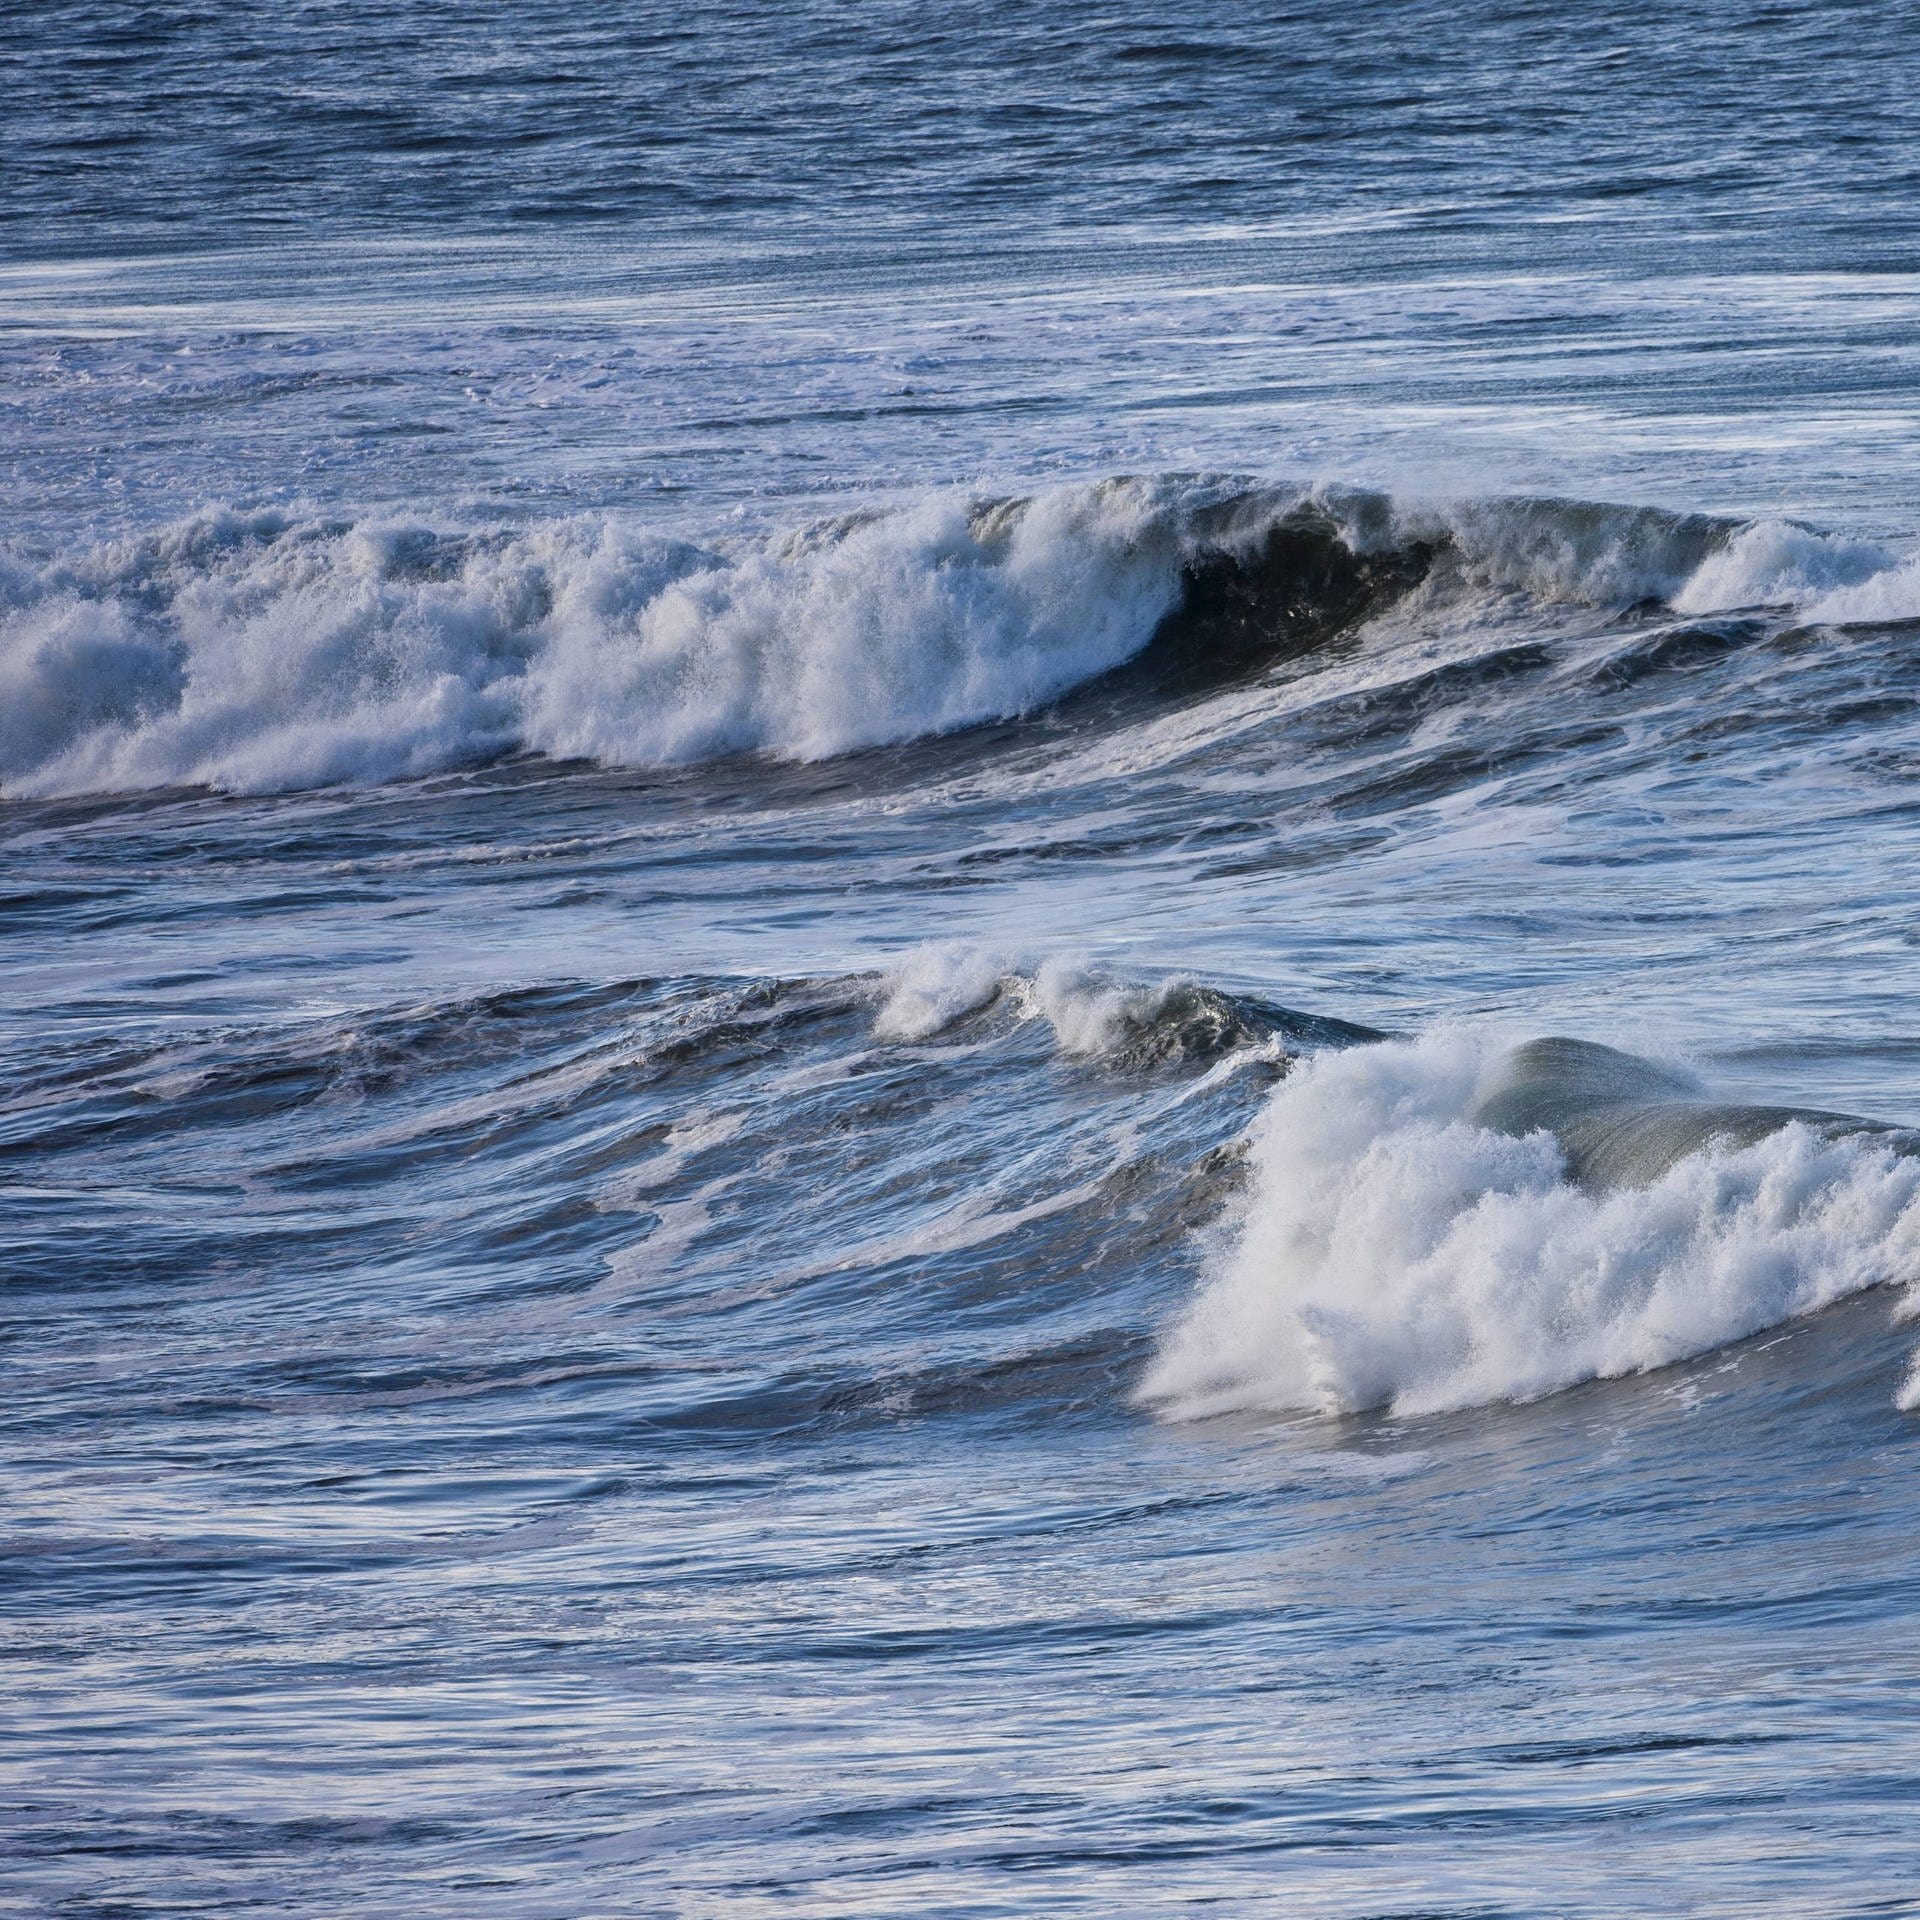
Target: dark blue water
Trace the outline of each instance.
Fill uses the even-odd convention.
[[[1486,250],[1537,267],[1543,249],[1531,230],[1606,225],[1611,247],[1656,245],[1678,259],[1724,240],[1849,266],[1908,267],[1917,169],[1910,22],[1866,0],[1756,7],[1692,0],[1638,21],[1593,6],[1483,5],[1441,16],[1421,0],[1352,8],[1195,5],[1161,16],[1080,0],[1017,8],[800,5],[774,13],[708,0],[672,10],[535,3],[506,18],[485,5],[420,3],[369,21],[314,3],[243,15],[194,5],[55,4],[16,20],[9,36],[8,222],[16,257],[71,256],[387,233],[413,240],[521,233],[542,252],[581,227],[751,251],[856,236],[889,252],[915,245],[984,257],[1142,226],[1175,243],[1196,226],[1286,228],[1375,220],[1425,233],[1431,264]]]
[[[1920,33],[1888,6],[1324,8],[1150,16],[1056,1],[1011,9],[403,5],[380,14],[44,5],[0,23],[0,1646],[0,1905],[52,1915],[1119,1914],[1198,1908],[1341,1918],[1920,1913],[1920,1541],[1910,1289],[1920,1273],[1920,1167],[1917,1127],[1920,712]],[[1517,1129],[1515,1043],[1558,1033],[1659,1060],[1660,1104]],[[1578,1076],[1527,1095],[1551,1119],[1589,1096]]]

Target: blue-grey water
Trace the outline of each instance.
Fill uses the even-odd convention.
[[[1323,1920],[1920,1913],[1920,1337],[1919,1161],[1903,1128],[1920,1127],[1920,27],[1881,3],[1224,7],[470,4],[224,9],[48,1],[0,26],[0,1906],[58,1916],[1116,1915],[1206,1908]],[[1574,1139],[1499,1126],[1512,1046],[1550,1034],[1650,1056],[1684,1097],[1626,1176],[1598,1179]]]

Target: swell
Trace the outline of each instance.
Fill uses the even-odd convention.
[[[247,1362],[230,1389],[252,1404],[394,1405],[489,1398],[506,1418],[540,1420],[542,1398],[564,1390],[570,1414],[722,1435],[955,1413],[1056,1422],[1072,1406],[1108,1419],[1145,1356],[1152,1301],[1184,1273],[1193,1228],[1216,1216],[1241,1177],[1241,1158],[1219,1152],[1303,1047],[1365,1032],[1190,981],[1134,982],[1079,967],[995,968],[985,989],[961,995],[977,957],[951,949],[906,957],[887,974],[555,982],[291,1022],[55,1048],[21,1061],[0,1108],[0,1142],[20,1191],[61,1193],[58,1211],[20,1214],[8,1273],[17,1300],[50,1317],[69,1309],[76,1271],[103,1310],[131,1314],[158,1297],[217,1298],[313,1325],[278,1358]],[[944,971],[966,1003],[910,1037],[898,1030],[901,992]]]
[[[0,1144],[23,1191],[89,1192],[85,1208],[21,1222],[12,1283],[63,1300],[78,1260],[106,1293],[256,1274],[374,1324],[389,1315],[396,1286],[432,1300],[448,1342],[491,1368],[500,1314],[527,1336],[528,1366],[559,1379],[605,1316],[644,1312],[699,1344],[746,1312],[781,1332],[753,1365],[648,1366],[649,1419],[731,1429],[959,1412],[1025,1417],[1110,1405],[1124,1383],[1176,1418],[1247,1407],[1421,1412],[1539,1395],[1686,1360],[1920,1270],[1920,1162],[1912,1136],[1824,1110],[1715,1101],[1690,1075],[1583,1042],[1547,1039],[1508,1051],[1448,1030],[1409,1040],[1185,977],[1135,981],[1060,958],[1023,964],[975,947],[917,948],[882,975],[556,982],[285,1026],[23,1057],[0,1109]],[[340,1391],[387,1392],[375,1351],[339,1354]],[[1145,1332],[1199,1263],[1201,1283],[1151,1355]],[[433,1393],[479,1390],[456,1364]]]
[[[1492,597],[1620,608],[1653,600],[1690,614],[1767,602],[1819,619],[1894,619],[1920,609],[1920,574],[1882,549],[1797,528],[1544,499],[1417,505],[1356,491],[1166,477],[1114,480],[1006,500],[933,494],[901,508],[708,545],[658,538],[617,521],[573,519],[465,531],[213,509],[141,537],[72,551],[0,555],[0,791],[15,798],[192,786],[245,792],[400,779],[520,753],[655,769],[746,754],[802,763],[1024,717],[1100,686],[1148,701],[1191,697],[1339,644],[1396,607],[1441,622]]]
[[[1239,1051],[1282,1066],[1304,1051],[1382,1038],[1375,1029],[1208,985],[1185,975],[1138,983],[1070,959],[1020,960],[960,942],[913,948],[884,973],[736,979],[699,976],[546,982],[296,1022],[52,1045],[16,1056],[0,1099],[0,1158],[18,1159],[140,1141],[163,1149],[193,1134],[316,1115],[340,1141],[371,1115],[381,1118],[373,1138],[396,1149],[400,1166],[426,1144],[456,1142],[500,1151],[555,1124],[583,1135],[607,1116],[659,1092],[679,1101],[728,1093],[760,1076],[834,1058],[855,1061],[902,1046],[984,1044],[1004,1063],[1034,1051],[1122,1076],[1200,1069]]]

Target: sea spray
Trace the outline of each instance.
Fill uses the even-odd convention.
[[[1416,1040],[1317,1056],[1275,1089],[1252,1135],[1252,1184],[1197,1293],[1173,1322],[1140,1389],[1142,1399],[1175,1419],[1245,1408],[1390,1409],[1400,1415],[1539,1396],[1591,1379],[1648,1371],[1722,1346],[1872,1286],[1920,1272],[1920,1162],[1868,1141],[1830,1138],[1797,1123],[1739,1150],[1702,1149],[1645,1186],[1596,1194],[1571,1185],[1551,1134],[1512,1138],[1468,1122],[1496,1053],[1484,1034],[1443,1028]]]
[[[192,784],[248,791],[397,778],[523,749],[620,765],[663,766],[747,751],[801,761],[1023,713],[1138,653],[1179,594],[1178,525],[1156,487],[1122,483],[1069,489],[989,510],[940,494],[903,511],[765,541],[727,555],[590,520],[551,521],[517,533],[446,536],[415,528],[216,513],[49,565],[11,568],[0,603],[0,785],[16,796]]]
[[[1603,504],[1533,499],[1404,504],[1358,489],[1170,476],[1057,487],[1022,499],[933,492],[902,506],[704,546],[591,516],[455,531],[336,516],[211,508],[151,533],[60,553],[0,552],[0,791],[15,798],[191,785],[242,792],[390,781],[523,752],[656,769],[742,754],[805,762],[1027,715],[1135,660],[1164,638],[1187,666],[1244,678],[1366,626],[1396,595],[1414,591],[1430,627],[1479,632],[1497,601],[1625,608],[1664,601],[1683,613],[1765,603],[1813,620],[1905,619],[1920,610],[1920,572],[1888,549],[1775,521],[1746,524]]]

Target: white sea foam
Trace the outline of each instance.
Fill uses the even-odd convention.
[[[926,943],[907,952],[884,974],[874,1028],[877,1038],[912,1042],[927,1039],[994,999],[1012,974],[1011,962],[987,949],[956,941]]]
[[[1907,621],[1920,618],[1920,556],[1914,556],[1856,581],[1818,593],[1803,603],[1801,610],[1809,619],[1830,623]]]
[[[996,514],[972,515],[963,499],[941,494],[831,538],[774,546],[634,592],[618,568],[597,564],[567,586],[527,702],[527,743],[553,753],[616,761],[674,762],[751,749],[806,760],[1027,711],[1137,653],[1177,599],[1181,546],[1151,487],[1113,486],[1058,491]]]
[[[1835,622],[1905,619],[1920,616],[1920,556],[1903,556],[1885,545],[1775,519],[1760,520],[1729,530],[1724,522],[1639,508],[1549,500],[1495,499],[1396,509],[1387,522],[1391,538],[1442,537],[1452,545],[1469,576],[1489,586],[1550,600],[1602,605],[1661,599],[1682,615],[1757,607],[1790,608],[1812,621]],[[1361,516],[1352,530],[1356,541],[1380,537]]]
[[[1521,592],[1542,600],[1610,606],[1662,599],[1680,614],[1702,614],[1754,607],[1790,608],[1817,622],[1920,617],[1920,556],[1903,556],[1884,544],[1769,518],[1729,529],[1726,522],[1646,508],[1548,499],[1513,498],[1400,504],[1384,514],[1363,495],[1343,510],[1338,494],[1319,494],[1358,548],[1424,538],[1446,541],[1470,579],[1497,590]]]
[[[1060,1049],[1072,1057],[1094,1058],[1117,1053],[1166,1014],[1194,983],[1189,976],[1177,975],[1144,985],[1113,982],[1079,959],[1058,955],[1049,957],[1035,972],[1027,989],[1032,1007],[1052,1025]]]
[[[1464,501],[1399,510],[1394,519],[1396,537],[1442,537],[1454,548],[1470,578],[1488,586],[1545,600],[1607,605],[1668,598],[1696,571],[1718,534],[1713,522],[1654,509],[1550,499],[1514,498]]]
[[[1740,530],[1707,557],[1670,596],[1675,611],[1692,614],[1755,606],[1790,606],[1817,620],[1889,617],[1920,610],[1920,575],[1880,544],[1827,534],[1782,521],[1758,521]],[[1905,593],[1887,593],[1903,573],[1908,577]]]
[[[471,543],[455,551],[401,529],[290,521],[281,515],[209,513],[141,541],[119,542],[12,583],[0,629],[0,779],[10,793],[51,793],[193,783],[247,790],[404,775],[512,745],[517,734],[511,683],[525,668],[542,590],[533,569],[509,548]]]
[[[1390,1409],[1405,1414],[1539,1396],[1589,1379],[1637,1373],[1709,1351],[1868,1287],[1920,1273],[1920,1163],[1861,1141],[1830,1140],[1796,1124],[1746,1149],[1695,1153],[1646,1188],[1593,1195],[1568,1184],[1552,1137],[1507,1138],[1466,1122],[1491,1060],[1487,1044],[1469,1033],[1442,1033],[1312,1058],[1274,1092],[1252,1136],[1252,1185],[1196,1296],[1170,1328],[1140,1394],[1172,1418],[1236,1409]],[[1920,1405],[1920,1372],[1905,1393]]]
[[[942,492],[899,509],[713,550],[586,518],[452,535],[394,524],[218,510],[62,558],[0,557],[0,791],[21,796],[187,785],[254,791],[421,774],[521,749],[629,766],[665,766],[741,752],[805,761],[1026,713],[1138,654],[1180,598],[1183,565],[1205,551],[1254,554],[1276,520],[1303,511],[1362,552],[1429,541],[1454,556],[1414,603],[1426,618],[1487,614],[1486,592],[1587,605],[1666,597],[1682,612],[1787,604],[1818,620],[1901,618],[1920,613],[1920,566],[1877,546],[1771,522],[1742,529],[1649,510],[1523,499],[1408,508],[1355,490],[1239,489],[1227,482],[1126,480],[1061,488],[997,506]]]
[[[444,538],[410,528],[217,513],[40,568],[16,565],[0,576],[0,783],[16,795],[198,784],[243,791],[408,775],[521,747],[627,765],[663,765],[745,750],[804,760],[1022,713],[1137,653],[1177,598],[1182,550],[1177,516],[1151,483],[1070,487],[992,511],[940,494],[909,509],[720,554],[587,521],[556,521],[522,533]]]
[[[1116,981],[1079,956],[1056,954],[1037,959],[958,941],[930,942],[907,951],[880,979],[874,1032],[881,1040],[927,1040],[1003,995],[1020,1018],[1046,1021],[1060,1052],[1072,1058],[1095,1059],[1122,1055],[1195,990],[1192,977],[1178,974],[1147,983]]]

